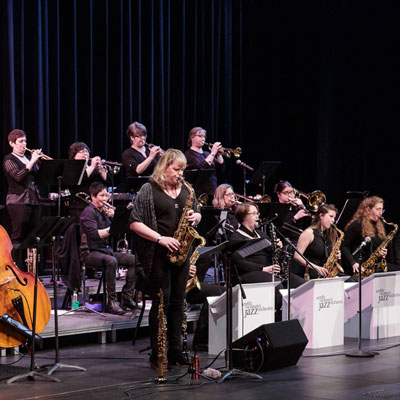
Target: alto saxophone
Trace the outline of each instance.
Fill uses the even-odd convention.
[[[158,383],[162,383],[166,381],[164,374],[168,370],[167,353],[166,349],[167,343],[167,330],[165,321],[163,292],[161,288],[158,295],[160,299],[158,311],[158,333],[157,342],[158,346],[157,365],[157,376],[154,380]]]
[[[194,190],[188,183],[183,180],[182,183],[187,189],[189,192],[179,223],[173,237],[180,242],[180,246],[178,250],[174,251],[168,251],[167,257],[171,263],[178,265],[182,265],[186,260],[192,243],[195,237],[193,232],[196,232],[194,228],[190,226],[188,219],[188,214],[190,210],[192,210],[195,194]]]
[[[323,267],[327,269],[328,271],[326,278],[331,278],[336,277],[339,273],[339,272],[343,273],[344,272],[338,260],[338,255],[337,255],[340,249],[341,244],[344,238],[344,233],[340,230],[333,223],[334,230],[335,228],[339,236],[334,246],[333,247],[329,256]]]
[[[398,229],[398,225],[393,223],[389,223],[382,218],[384,217],[380,217],[385,224],[393,226],[393,228],[391,231],[374,251],[366,261],[362,264],[361,269],[361,278],[363,279],[369,276],[375,272],[375,266],[378,260],[381,256],[380,254],[381,250],[385,249],[390,242],[392,240]],[[386,259],[382,259],[378,264],[378,270],[386,272],[387,268],[387,264]],[[355,274],[356,278],[359,274]]]

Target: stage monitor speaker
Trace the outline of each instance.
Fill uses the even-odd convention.
[[[232,345],[233,350],[232,355],[232,359],[234,367],[251,372],[264,371],[296,365],[308,342],[307,338],[298,320],[294,319],[289,321],[285,321],[267,324],[262,325],[235,341]]]

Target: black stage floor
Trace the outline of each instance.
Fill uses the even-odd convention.
[[[283,369],[259,373],[263,380],[235,376],[220,383],[210,382],[203,378],[197,381],[190,380],[188,375],[178,378],[187,372],[185,368],[175,367],[165,375],[169,381],[161,386],[154,383],[155,371],[149,368],[147,353],[138,351],[147,347],[148,341],[147,337],[140,337],[134,347],[127,336],[115,343],[101,344],[84,344],[81,336],[80,344],[68,343],[63,344],[60,350],[60,363],[86,367],[86,372],[59,368],[53,375],[62,381],[58,383],[44,381],[39,378],[32,380],[26,378],[7,385],[4,373],[0,375],[0,399],[75,399],[136,399],[140,398],[179,399],[276,399],[400,399],[400,337],[388,339],[362,341],[362,350],[378,350],[380,355],[370,358],[353,358],[345,356],[344,352],[359,349],[357,340],[346,340],[344,346],[314,350],[305,350],[297,365]],[[36,352],[37,365],[52,364],[54,360],[54,350],[49,349]],[[8,371],[6,365],[15,362],[19,357],[15,355],[8,355],[0,359],[0,371]],[[206,353],[199,353],[201,368],[207,366],[213,359]],[[17,367],[29,367],[30,361],[27,356],[13,365]],[[224,367],[224,359],[220,358],[213,364],[214,368]],[[9,371],[13,375],[20,371]]]

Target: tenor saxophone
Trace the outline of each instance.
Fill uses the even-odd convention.
[[[329,256],[323,267],[327,269],[328,271],[326,278],[332,278],[337,276],[340,272],[342,273],[344,272],[338,260],[338,253],[340,249],[341,244],[343,241],[344,237],[344,233],[340,230],[334,224],[332,225],[337,232],[339,236],[334,246],[333,247]]]
[[[377,259],[381,258],[380,252],[385,249],[392,239],[397,232],[399,226],[393,223],[389,223],[382,218],[384,217],[380,217],[385,224],[393,226],[393,228],[390,233],[386,236],[380,244],[373,252],[367,260],[362,264],[361,269],[362,273],[361,274],[361,278],[363,279],[369,276],[375,272],[375,265],[378,264],[378,271],[386,272],[387,268],[387,264],[386,259],[381,259],[380,263],[377,263]],[[358,277],[358,273],[353,276]]]
[[[174,233],[174,238],[180,242],[180,246],[178,250],[172,251],[168,251],[167,257],[171,263],[178,265],[182,265],[186,260],[192,243],[195,237],[193,231],[197,233],[194,228],[190,226],[188,219],[188,214],[190,210],[192,210],[195,194],[194,190],[188,183],[183,180],[182,183],[187,189],[189,191],[189,195],[186,201],[185,206],[181,215],[178,227]]]
[[[191,227],[188,229],[192,230],[192,234],[193,234],[195,238],[200,240],[200,242],[192,254],[190,258],[190,265],[195,265],[200,255],[199,253],[199,249],[205,246],[206,242],[206,239],[200,235],[199,235],[197,231]],[[188,292],[196,287],[200,290],[200,283],[198,279],[197,275],[195,275],[187,281],[186,289],[186,293],[189,293]]]

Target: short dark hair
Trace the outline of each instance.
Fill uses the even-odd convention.
[[[279,193],[283,192],[283,190],[287,187],[293,188],[292,184],[289,182],[285,180],[281,180],[275,185],[274,189],[274,193]]]
[[[92,197],[96,197],[102,190],[106,189],[106,187],[103,183],[99,182],[94,182],[90,185],[89,190],[89,192]]]
[[[236,218],[237,219],[239,223],[243,223],[244,220],[247,214],[248,216],[250,209],[251,206],[257,207],[256,208],[258,211],[259,209],[257,205],[258,204],[247,202],[249,203],[244,203],[237,206],[235,214]]]
[[[26,137],[26,133],[22,130],[19,129],[15,129],[11,131],[8,136],[8,141],[14,143],[15,143],[18,138],[22,137]]]
[[[142,136],[147,136],[147,130],[145,126],[142,123],[135,121],[129,125],[126,131],[126,134],[129,140],[130,142],[132,137],[139,135]]]
[[[75,155],[80,151],[86,149],[90,154],[90,148],[83,142],[75,142],[71,144],[69,148],[69,159],[74,159]]]

